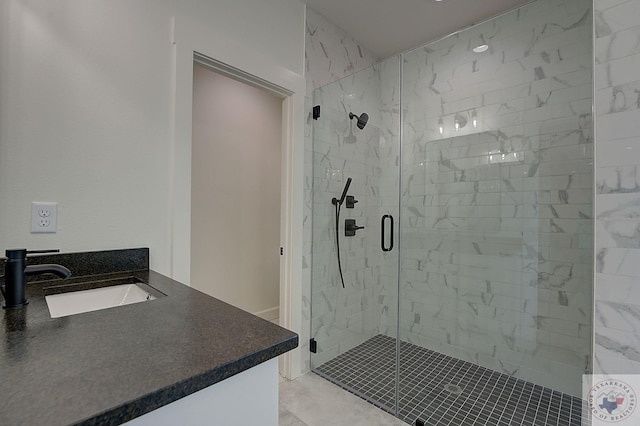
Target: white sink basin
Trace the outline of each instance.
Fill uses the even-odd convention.
[[[92,289],[84,290],[45,296],[46,301],[52,318],[56,318],[81,313],[99,310],[124,305],[142,302],[157,299],[152,295],[143,289],[135,284],[124,284]]]

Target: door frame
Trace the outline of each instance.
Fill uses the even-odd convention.
[[[174,66],[171,91],[173,96],[172,127],[174,133],[172,162],[168,165],[171,190],[169,205],[171,223],[167,232],[171,255],[170,274],[172,278],[190,286],[191,180],[193,65],[196,59],[238,80],[244,80],[268,90],[282,98],[281,216],[280,236],[283,253],[280,260],[280,325],[301,335],[302,309],[301,285],[302,279],[303,216],[304,177],[304,99],[306,92],[306,81],[303,75],[293,73],[274,62],[270,62],[252,52],[244,52],[237,48],[230,48],[224,41],[209,37],[209,29],[181,23],[177,17],[172,21],[173,37],[173,58]],[[303,372],[300,346],[279,358],[280,374],[292,380]]]

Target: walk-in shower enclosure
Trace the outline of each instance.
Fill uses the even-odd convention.
[[[311,368],[361,395],[368,388],[367,399],[398,415],[407,399],[398,383],[409,356],[402,353],[406,343],[571,395],[580,396],[582,375],[591,371],[593,236],[592,14],[590,0],[538,0],[488,21],[400,55],[312,92],[312,105],[320,105],[320,117],[311,121],[313,144],[313,201],[311,333],[316,347],[311,356]],[[350,382],[321,368],[339,356],[367,345],[387,345],[394,353],[385,361],[365,358],[368,370],[382,369],[388,383],[367,383],[368,377],[360,375]],[[341,284],[337,262],[334,197],[339,197],[349,176],[353,179],[348,193],[358,201],[352,208],[341,207],[338,235],[345,288]],[[365,226],[353,236],[344,236],[345,219],[355,219],[358,226]],[[368,125],[360,130],[348,113],[369,115]],[[477,54],[473,49],[484,43],[489,48]]]

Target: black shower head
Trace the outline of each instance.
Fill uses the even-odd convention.
[[[364,129],[368,121],[369,117],[367,113],[363,113],[359,116],[356,115],[350,112],[349,114],[349,118],[351,119],[356,118],[357,120],[357,127],[360,129]]]

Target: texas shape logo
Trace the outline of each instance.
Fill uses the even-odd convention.
[[[606,422],[613,423],[620,422],[630,417],[636,407],[636,394],[633,388],[626,383],[619,380],[603,380],[592,387],[589,393],[588,398],[589,408],[593,418]]]

